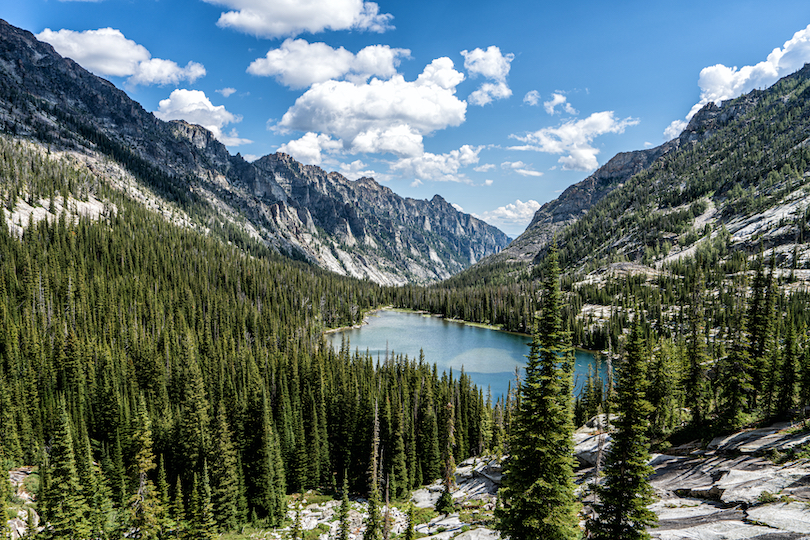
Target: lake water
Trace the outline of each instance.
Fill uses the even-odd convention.
[[[411,359],[418,358],[420,349],[424,350],[425,359],[428,364],[436,363],[439,373],[452,369],[456,379],[462,368],[483,391],[486,397],[487,386],[491,388],[493,403],[498,395],[505,395],[510,381],[514,384],[515,368],[525,366],[530,337],[470,325],[429,315],[388,310],[383,310],[369,316],[366,324],[361,327],[327,334],[327,340],[339,351],[343,337],[349,340],[351,351],[369,352],[374,358],[385,359],[386,349],[389,353],[406,355]],[[595,363],[594,354],[577,350],[575,366],[575,395],[579,392],[587,376],[588,366]],[[606,371],[603,363],[600,375],[606,380]]]

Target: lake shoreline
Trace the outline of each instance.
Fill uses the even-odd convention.
[[[416,310],[408,308],[399,308],[389,305],[371,310],[365,314],[362,322],[352,326],[341,327],[324,331],[324,334],[330,334],[342,331],[354,329],[359,329],[364,325],[368,324],[368,317],[373,315],[381,311],[390,311],[394,312],[418,314],[437,318],[461,324],[472,327],[497,331],[512,335],[531,338],[531,334],[519,332],[504,330],[502,326],[476,322],[455,318],[449,318],[445,317],[441,314],[433,313],[423,310]],[[595,350],[591,350],[579,347],[574,347],[575,351],[579,351],[591,354],[603,356],[607,355],[607,351]]]

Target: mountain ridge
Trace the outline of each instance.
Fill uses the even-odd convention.
[[[60,56],[50,45],[37,41],[32,34],[0,20],[0,121],[6,133],[36,139],[40,143],[115,159],[164,199],[198,209],[205,207],[203,229],[211,220],[235,224],[275,249],[339,273],[391,285],[430,282],[446,278],[506,246],[509,238],[496,228],[456,210],[442,198],[423,201],[403,198],[369,178],[353,182],[337,173],[329,173],[317,167],[300,164],[285,154],[268,155],[251,164],[239,154],[233,155],[207,129],[181,121],[162,122],[108,81],[92,75],[72,60]],[[375,204],[364,204],[365,197],[374,198]]]

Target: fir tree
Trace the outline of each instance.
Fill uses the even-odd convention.
[[[133,463],[135,480],[134,492],[129,498],[128,535],[133,538],[156,538],[160,532],[159,516],[161,512],[159,505],[159,496],[152,481],[149,477],[150,472],[155,469],[151,425],[144,398],[140,396],[138,400],[137,416],[135,420],[133,443],[135,454]]]
[[[785,343],[782,355],[779,377],[779,385],[776,406],[777,416],[783,418],[787,417],[795,405],[797,364],[799,360],[799,353],[795,330],[792,318],[788,318],[787,331],[785,338]]]
[[[342,489],[341,504],[339,508],[339,531],[338,540],[349,540],[350,529],[349,518],[350,505],[348,491],[348,475],[344,472]]]
[[[90,538],[91,532],[88,517],[89,509],[78,476],[74,451],[72,427],[67,412],[64,400],[59,398],[59,412],[57,428],[50,451],[47,493],[47,513],[42,517],[50,523],[50,535],[54,538],[73,538],[77,539]]]
[[[730,350],[727,356],[720,361],[718,382],[720,387],[720,402],[718,414],[721,429],[732,431],[739,429],[744,424],[748,398],[753,393],[753,386],[751,382],[751,366],[748,345],[745,332],[739,330],[734,333],[729,332],[733,337]]]
[[[214,515],[221,530],[233,530],[237,527],[239,519],[238,509],[239,503],[239,481],[237,456],[225,413],[224,405],[220,404],[217,414],[215,428],[212,439],[211,482],[212,500]]]
[[[573,354],[561,321],[562,301],[559,286],[559,269],[556,249],[552,248],[546,258],[543,305],[539,321],[534,330],[526,367],[525,381],[519,385],[517,406],[509,440],[509,449],[512,456],[506,467],[499,499],[504,506],[495,513],[499,520],[498,527],[502,533],[511,538],[553,540],[574,539],[579,537],[578,516],[579,506],[574,496],[571,385],[568,369]]]
[[[620,367],[620,371],[616,398],[619,417],[615,422],[612,446],[607,453],[603,483],[594,487],[599,500],[593,506],[598,516],[588,521],[587,526],[591,538],[598,540],[627,540],[651,538],[646,528],[657,521],[655,514],[646,507],[653,502],[653,491],[648,479],[654,470],[648,465],[649,457],[647,434],[649,428],[647,418],[651,408],[645,397],[645,358],[648,352],[639,317],[637,315],[626,348],[626,359]]]

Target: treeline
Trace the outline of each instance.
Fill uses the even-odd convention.
[[[6,465],[39,465],[38,509],[50,527],[43,534],[50,537],[115,538],[125,535],[204,538],[247,522],[280,525],[286,511],[286,494],[313,488],[332,489],[346,478],[352,490],[363,493],[368,490],[370,464],[376,460],[380,483],[395,499],[414,487],[438,477],[450,430],[454,432],[456,460],[482,451],[494,438],[488,403],[466,375],[441,374],[423,358],[371,358],[346,346],[335,352],[321,339],[323,329],[359,323],[366,311],[390,301],[389,291],[372,284],[338,276],[257,248],[257,258],[217,238],[175,226],[102,185],[45,157],[13,145],[3,148],[11,180],[3,179],[4,201],[27,197],[32,186],[63,204],[62,196],[81,197],[86,188],[108,204],[97,221],[60,214],[57,220],[29,221],[21,238],[8,232],[5,209],[0,220],[0,445]],[[379,453],[371,458],[374,414],[379,417]]]

